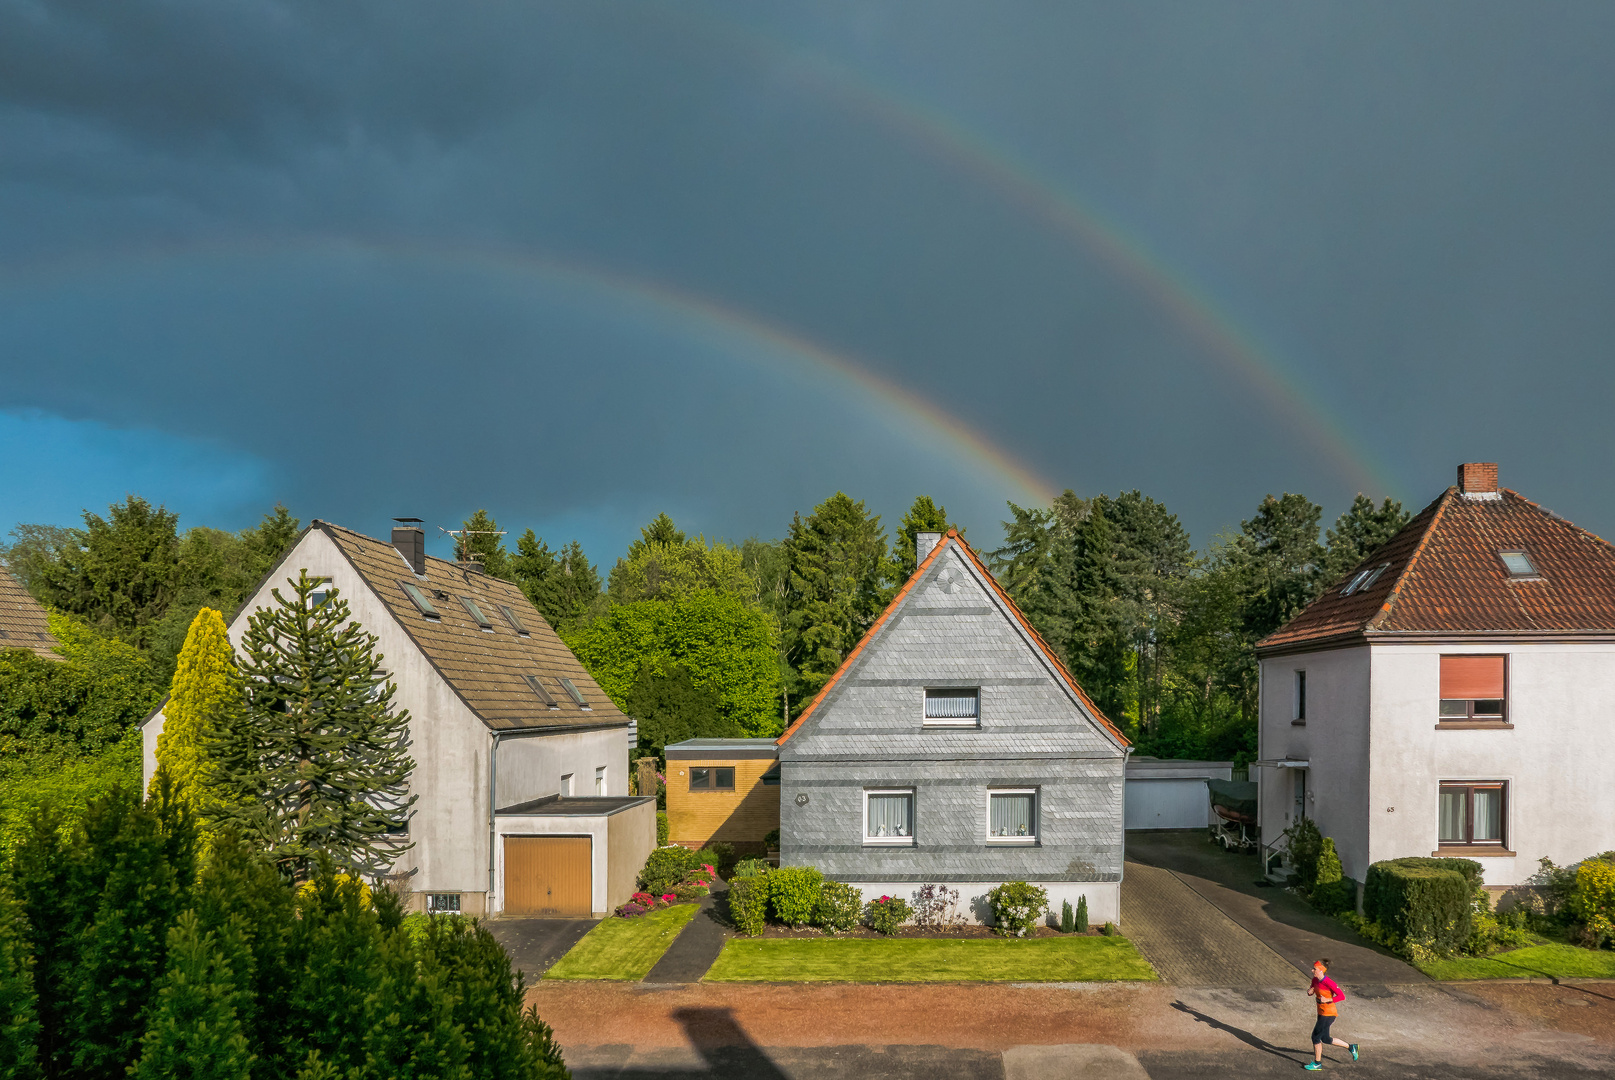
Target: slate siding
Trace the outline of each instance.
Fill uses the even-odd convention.
[[[1083,709],[1046,659],[954,543],[946,546],[800,729],[782,745],[781,852],[784,865],[814,865],[839,881],[1119,881],[1122,873],[1124,751]],[[915,846],[865,846],[863,838],[863,792],[869,788],[911,788],[915,791]],[[994,844],[986,839],[989,789],[1000,787],[1038,788],[1039,839],[1035,845]],[[925,687],[980,686],[980,729],[929,729],[922,726]]]

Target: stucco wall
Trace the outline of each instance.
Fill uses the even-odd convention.
[[[1361,882],[1370,859],[1367,815],[1370,759],[1370,652],[1367,645],[1261,660],[1260,759],[1293,758],[1311,762],[1307,772],[1307,812],[1325,835],[1333,837],[1346,875]],[[1251,774],[1260,786],[1260,818],[1263,842],[1272,844],[1294,820],[1293,770],[1254,767]],[[1305,725],[1295,725],[1294,673],[1299,669],[1307,672],[1307,716]]]
[[[560,794],[560,778],[570,772],[574,777],[573,796],[595,796],[594,780],[596,767],[606,766],[606,789],[603,794],[609,796],[628,795],[628,751],[626,731],[622,726],[590,731],[541,736],[527,735],[502,738],[498,752],[497,800],[500,806],[509,806],[554,794]]]
[[[637,876],[656,845],[656,807],[654,798],[620,811],[607,819],[609,849],[605,901],[607,911],[626,902],[637,888]]]
[[[591,890],[593,911],[596,917],[603,917],[631,896],[633,879],[655,845],[655,800],[649,800],[608,815],[584,816],[537,815],[533,816],[501,815],[497,818],[496,875],[497,886],[491,909],[496,914],[503,912],[504,848],[502,839],[507,836],[558,835],[591,837]],[[632,870],[624,869],[631,862]]]

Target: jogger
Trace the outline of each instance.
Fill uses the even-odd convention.
[[[1328,959],[1319,959],[1313,964],[1313,976],[1308,994],[1317,998],[1317,1018],[1312,1034],[1314,1060],[1303,1067],[1309,1071],[1321,1070],[1322,1051],[1326,1044],[1347,1048],[1355,1062],[1359,1057],[1358,1046],[1332,1037],[1330,1028],[1337,1016],[1337,1004],[1345,998],[1344,992],[1335,981],[1327,976]]]

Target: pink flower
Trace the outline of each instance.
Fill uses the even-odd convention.
[[[707,864],[703,864],[702,869],[708,874],[714,874],[715,870],[713,866]]]
[[[668,894],[664,894],[661,898],[663,901],[670,902],[676,898],[676,894],[670,893]]]

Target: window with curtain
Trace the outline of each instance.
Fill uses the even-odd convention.
[[[1476,782],[1472,783],[1443,783],[1439,790],[1439,846],[1482,846],[1505,847],[1505,806],[1506,784],[1502,782]]]
[[[975,688],[936,688],[925,690],[923,724],[927,726],[976,726],[979,721],[979,690]]]
[[[1440,656],[1440,694],[1439,719],[1444,722],[1472,720],[1503,722],[1506,715],[1507,656],[1498,655],[1473,656]]]
[[[866,842],[912,843],[914,835],[914,794],[911,790],[897,791],[866,792]]]
[[[995,840],[1034,840],[1037,834],[1036,805],[1036,793],[1032,791],[989,792],[988,837]]]

